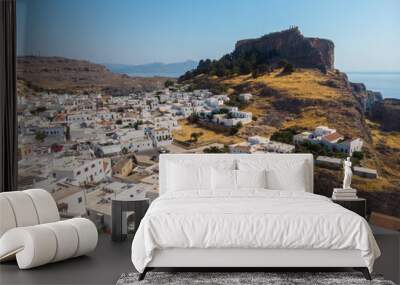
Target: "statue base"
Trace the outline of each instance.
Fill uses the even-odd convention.
[[[358,191],[354,188],[334,188],[334,192],[356,192]]]
[[[334,188],[333,194],[332,195],[332,199],[339,200],[353,199],[357,199],[358,198],[357,194],[357,190],[353,188],[346,188],[348,189],[340,188]]]

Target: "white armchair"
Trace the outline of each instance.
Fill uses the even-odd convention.
[[[40,189],[30,189],[30,190],[0,193],[0,262],[16,258],[18,265],[20,269],[26,269],[83,255],[95,249],[98,239],[98,235],[96,227],[90,220],[83,218],[75,218],[61,221],[55,201],[47,191]]]

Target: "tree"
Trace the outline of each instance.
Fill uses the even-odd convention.
[[[230,128],[229,134],[233,136],[234,135],[236,135],[239,131],[239,127],[238,129],[237,125],[233,126]]]
[[[352,157],[358,160],[362,160],[364,157],[364,153],[361,151],[354,151],[352,155]]]
[[[174,85],[174,81],[168,79],[168,80],[165,81],[164,86],[167,88]]]
[[[40,142],[43,142],[46,138],[47,137],[46,133],[45,133],[41,131],[37,131],[35,134],[35,139]]]
[[[68,125],[67,124],[66,129],[65,137],[67,141],[70,141],[71,137],[70,126]]]
[[[30,113],[34,112],[32,113],[37,114],[47,111],[46,110],[48,109],[44,106],[40,106],[38,107],[34,110]]]
[[[252,67],[250,62],[246,61],[242,61],[242,64],[240,66],[240,74],[244,75],[248,74],[252,72]]]
[[[285,59],[283,59],[279,61],[278,66],[278,67],[283,68],[290,63]]]
[[[284,68],[282,72],[284,74],[290,74],[294,72],[295,70],[293,65],[289,63],[284,67]]]
[[[237,134],[239,130],[238,129],[236,126],[232,126],[229,132],[230,136],[231,134],[232,136]]]
[[[191,140],[194,142],[197,142],[200,136],[204,135],[203,134],[202,132],[193,132],[195,133],[191,133],[190,138],[191,136]]]
[[[278,131],[273,133],[270,139],[274,141],[290,144],[293,142],[293,136],[299,133],[300,133],[301,129],[295,127],[291,127],[293,128],[282,129]]]
[[[188,121],[193,124],[197,123],[198,122],[200,118],[199,119],[199,114],[195,112],[193,113],[188,117]]]
[[[203,151],[205,153],[228,153],[229,151],[229,147],[226,145],[224,145],[224,146],[220,148],[216,146],[212,146],[207,148],[204,148]]]

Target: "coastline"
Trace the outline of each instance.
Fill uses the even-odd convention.
[[[351,72],[346,72],[350,81],[356,83],[363,83],[368,90],[379,92],[381,93],[384,99],[396,99],[400,100],[400,71],[388,72],[370,71],[366,72],[358,71]]]

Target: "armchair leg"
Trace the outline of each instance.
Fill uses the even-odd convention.
[[[353,269],[356,269],[354,270],[360,271],[362,272],[366,280],[372,280],[371,276],[367,267],[358,267]]]

